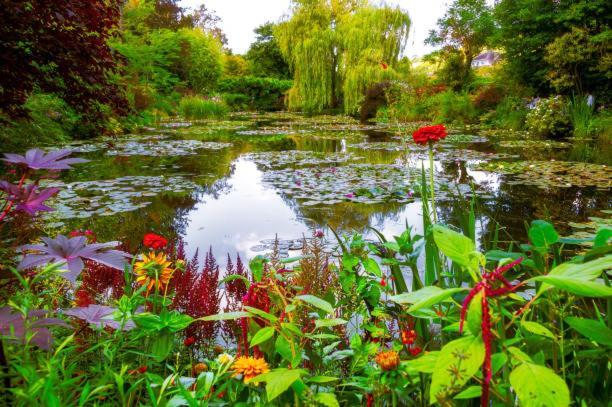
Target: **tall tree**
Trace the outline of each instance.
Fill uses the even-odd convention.
[[[99,108],[101,104],[109,105],[116,113],[125,112],[127,105],[122,93],[110,78],[118,73],[117,59],[107,43],[119,23],[121,1],[93,0],[85,2],[80,0],[29,0],[4,0],[1,7],[0,44],[0,110],[12,117],[26,116],[24,103],[34,89],[60,96],[77,111],[85,114],[91,122],[98,123],[104,118],[106,109]]]
[[[457,65],[459,69],[452,69],[457,74],[455,88],[462,87],[466,85],[471,75],[471,65],[473,60],[484,48],[494,33],[495,25],[491,8],[487,5],[486,0],[455,0],[448,9],[443,17],[438,20],[436,29],[431,31],[426,41],[429,44],[443,47],[447,54],[449,63]]]
[[[251,45],[245,57],[249,63],[249,71],[253,76],[264,77],[272,77],[282,79],[286,79],[290,78],[289,67],[282,54],[277,40],[274,33],[275,24],[269,22],[260,26],[255,29],[256,39]]]
[[[500,27],[497,43],[504,49],[507,66],[511,74],[534,89],[539,93],[544,94],[556,91],[567,93],[584,92],[597,93],[605,98],[609,98],[612,57],[610,18],[612,14],[612,3],[606,0],[501,0],[496,7],[495,14]]]
[[[289,108],[318,112],[328,108],[338,107],[344,98],[349,102],[344,104],[344,110],[349,113],[355,113],[358,108],[356,101],[361,100],[367,87],[392,73],[385,68],[394,65],[406,41],[410,22],[408,15],[397,8],[371,6],[367,0],[293,0],[292,17],[277,27],[276,32],[281,50],[293,73],[294,85],[289,94]]]

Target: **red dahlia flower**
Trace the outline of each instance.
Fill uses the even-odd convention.
[[[143,243],[146,247],[148,247],[157,250],[163,249],[168,243],[167,239],[161,236],[154,233],[148,233],[144,236]]]
[[[428,126],[422,127],[415,131],[412,136],[415,143],[422,145],[425,145],[429,142],[436,142],[446,137],[447,133],[446,129],[444,125],[436,125],[432,126]]]

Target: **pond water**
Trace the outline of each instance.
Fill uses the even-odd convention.
[[[49,183],[64,189],[53,204],[58,210],[48,215],[51,228],[64,233],[74,229],[91,229],[103,240],[122,240],[135,249],[143,235],[150,231],[183,239],[189,253],[211,249],[218,259],[239,253],[243,259],[268,252],[272,241],[278,236],[284,256],[299,248],[299,239],[321,229],[331,238],[328,225],[338,230],[369,233],[367,227],[372,226],[388,236],[400,233],[407,223],[420,232],[422,228],[421,209],[418,193],[421,167],[429,165],[426,148],[403,142],[402,137],[413,130],[382,124],[361,127],[351,118],[326,116],[308,118],[297,114],[276,113],[272,114],[236,114],[226,121],[170,122],[136,135],[72,144],[77,154],[90,160]],[[441,220],[456,225],[474,190],[478,197],[479,229],[484,236],[492,235],[496,224],[505,226],[499,238],[525,240],[525,222],[538,218],[552,220],[565,235],[589,235],[598,224],[610,225],[610,191],[612,172],[606,165],[571,162],[574,147],[568,142],[539,141],[502,132],[458,129],[436,147],[436,190]]]

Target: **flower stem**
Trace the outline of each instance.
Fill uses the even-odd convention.
[[[430,173],[430,183],[431,205],[431,210],[433,214],[433,219],[434,223],[437,223],[437,213],[435,203],[434,179],[434,158],[433,145],[432,141],[429,141],[429,151]]]

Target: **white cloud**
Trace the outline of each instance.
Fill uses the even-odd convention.
[[[182,0],[180,4],[184,7],[196,8],[202,3],[206,4],[207,8],[215,11],[222,20],[221,27],[226,34],[229,42],[229,47],[236,53],[245,53],[255,38],[253,31],[256,27],[268,21],[276,21],[289,12],[290,0],[205,0]],[[405,53],[409,57],[424,55],[434,49],[423,44],[430,30],[434,28],[437,20],[443,15],[449,0],[388,0],[384,3],[391,5],[398,5],[409,13],[412,23],[408,43]],[[379,0],[374,3],[381,3]]]

